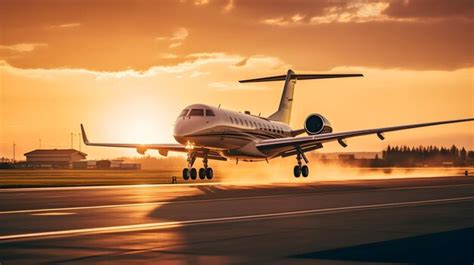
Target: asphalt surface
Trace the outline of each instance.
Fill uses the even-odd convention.
[[[474,264],[474,177],[441,177],[435,178],[376,180],[267,185],[233,185],[228,183],[160,185],[142,185],[93,187],[0,189],[0,261],[1,265],[18,264],[118,264],[358,264],[363,263],[426,264]]]

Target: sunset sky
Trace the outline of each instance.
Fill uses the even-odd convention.
[[[43,148],[70,148],[70,132],[78,134],[80,122],[85,125],[90,140],[104,142],[171,143],[174,120],[181,109],[191,103],[205,103],[269,116],[277,107],[283,83],[238,84],[238,79],[284,74],[289,67],[298,73],[364,73],[364,78],[303,81],[297,83],[291,125],[294,129],[303,127],[303,122],[308,113],[321,113],[329,119],[336,131],[343,131],[421,122],[474,117],[474,57],[473,46],[474,4],[472,0],[364,1],[310,0],[276,1],[225,0],[167,1],[18,1],[0,0],[0,156],[11,157],[13,142],[17,144],[17,159],[23,159],[23,153],[39,147],[39,138]],[[336,143],[326,145],[324,151],[379,151],[388,144],[464,146],[474,150],[474,123],[416,129],[387,134],[384,142],[373,136],[348,139],[349,147],[344,149]],[[134,150],[92,147],[81,147],[92,158],[138,155]],[[73,147],[78,148],[77,135]]]

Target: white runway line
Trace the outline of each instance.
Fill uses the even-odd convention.
[[[40,239],[54,237],[62,237],[86,235],[123,232],[140,231],[162,229],[195,225],[230,222],[249,221],[257,219],[277,218],[301,215],[309,215],[348,211],[365,210],[381,208],[408,206],[413,206],[426,204],[443,203],[467,201],[474,200],[474,195],[467,197],[463,197],[443,199],[438,199],[404,202],[377,204],[353,206],[319,209],[295,211],[261,214],[213,218],[192,220],[178,221],[162,222],[104,227],[65,230],[31,233],[8,235],[0,236],[0,243],[3,241],[29,239]]]
[[[210,199],[194,200],[172,201],[164,201],[141,203],[115,204],[105,205],[84,206],[68,207],[55,208],[33,209],[0,211],[0,215],[5,214],[39,213],[45,212],[68,211],[89,210],[96,209],[119,208],[131,207],[154,206],[169,204],[198,203],[213,202],[237,200],[266,199],[270,198],[291,197],[303,196],[320,195],[324,195],[343,192],[367,192],[406,190],[426,189],[443,188],[470,186],[474,186],[474,184],[456,184],[452,185],[423,186],[407,187],[387,188],[377,189],[377,188],[366,190],[335,191],[323,192],[313,192],[272,195],[248,196]]]
[[[33,213],[30,215],[37,216],[61,216],[70,215],[74,215],[77,213],[71,212],[42,212],[40,213]]]

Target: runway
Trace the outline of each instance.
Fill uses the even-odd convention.
[[[245,264],[348,264],[378,262],[440,264],[473,264],[474,255],[474,177],[441,177],[435,178],[376,180],[251,185],[224,183],[161,185],[137,185],[92,187],[0,189],[0,264],[124,263],[129,264]]]

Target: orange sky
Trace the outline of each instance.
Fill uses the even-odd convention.
[[[177,112],[187,104],[204,103],[269,115],[276,109],[281,91],[281,82],[238,85],[238,79],[283,74],[290,67],[300,73],[331,73],[360,72],[366,74],[364,78],[304,81],[298,82],[291,126],[300,129],[307,114],[317,112],[326,116],[339,131],[448,119],[473,117],[473,32],[474,6],[471,1],[439,1],[431,0],[409,1],[224,1],[194,1],[41,1],[0,1],[0,156],[11,157],[11,145],[16,141],[18,155],[37,147],[40,137],[44,148],[70,147],[70,132],[78,133],[79,123],[84,123],[92,140],[118,142],[173,142],[172,128]],[[474,126],[470,124],[457,124],[387,134],[385,142],[371,136],[351,139],[345,151],[379,151],[388,144],[426,145],[430,144],[449,145],[454,144],[474,148]],[[93,158],[136,154],[134,150],[82,147]],[[328,144],[324,151],[343,151],[337,144]]]

